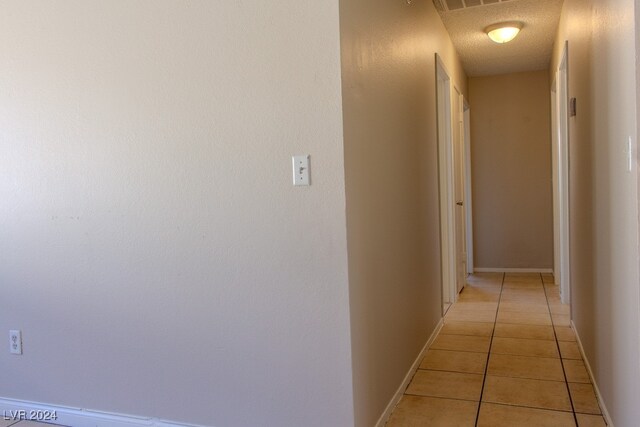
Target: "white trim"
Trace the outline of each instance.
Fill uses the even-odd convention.
[[[471,162],[471,155],[470,116],[470,108],[465,100],[465,108],[463,112],[463,117],[465,132],[464,141],[465,149],[465,195],[464,200],[465,204],[466,224],[466,244],[467,258],[467,273],[471,274],[474,270],[473,233],[472,197],[472,185]]]
[[[0,397],[0,419],[17,417],[21,410],[25,413],[27,420],[31,411],[39,411],[39,414],[46,413],[56,415],[57,419],[43,420],[41,421],[75,427],[139,427],[143,426],[148,427],[204,427],[206,426],[191,424],[184,424],[153,418],[142,417],[69,407]]]
[[[553,268],[478,268],[474,268],[474,272],[494,272],[517,273],[545,273],[545,274],[549,273],[553,273]]]
[[[561,271],[560,252],[561,254],[560,231],[560,206],[559,163],[559,149],[558,112],[557,87],[559,79],[558,75],[558,71],[555,71],[554,80],[551,86],[551,136],[552,148],[551,152],[552,170],[553,226],[554,232],[554,276],[556,284],[560,284]]]
[[[426,352],[439,333],[443,326],[443,319],[440,319],[433,332],[412,365],[404,379],[396,392],[375,425],[375,427],[384,427],[403,395],[405,391],[419,367],[420,364]]]
[[[600,408],[603,416],[608,427],[614,427],[610,416],[596,382],[594,375],[589,362],[587,358],[578,332],[572,319],[571,322],[571,326],[575,332],[576,340],[586,368],[592,383]]]
[[[568,108],[569,97],[568,74],[568,42],[565,41],[556,80],[557,84],[556,100],[557,104],[556,112],[558,116],[556,122],[558,143],[556,148],[557,152],[558,183],[559,224],[560,274],[556,276],[556,280],[559,284],[561,300],[563,304],[570,304],[571,275],[570,262],[570,193],[569,173],[570,161],[569,156],[570,152],[569,147],[570,142]]]

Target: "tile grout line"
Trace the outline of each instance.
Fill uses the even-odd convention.
[[[496,309],[496,313],[493,324],[493,327],[490,338],[486,364],[482,383],[481,392],[479,397],[478,406],[474,427],[477,427],[482,403],[482,399],[487,376],[488,369],[491,353],[491,349],[496,327],[498,314],[503,291],[506,274],[503,271],[498,304]]]
[[[546,287],[544,285],[544,280],[540,272],[540,278],[542,282],[545,295],[545,299],[547,300],[547,306],[549,311],[549,315],[551,319],[552,327],[556,345],[560,359],[561,364],[566,387],[568,395],[575,424],[577,426],[579,425],[573,402],[573,398],[569,387],[569,383],[566,375],[565,366],[555,328],[555,323],[552,315],[550,306]]]

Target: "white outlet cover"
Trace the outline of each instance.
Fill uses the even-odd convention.
[[[9,345],[10,353],[20,355],[22,354],[22,338],[20,330],[10,330],[9,339]]]

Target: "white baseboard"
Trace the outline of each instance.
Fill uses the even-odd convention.
[[[28,401],[5,398],[0,397],[0,420],[13,420],[30,419],[64,426],[77,427],[200,427],[204,426],[191,424],[182,424],[170,421],[111,413],[60,406]],[[52,419],[51,415],[55,415],[56,419]]]
[[[415,360],[401,384],[379,419],[375,425],[375,427],[384,427],[390,416],[393,411],[404,394],[405,391],[417,370],[426,352],[437,336],[443,326],[443,319],[440,319],[433,332]]]
[[[499,272],[499,273],[503,272],[510,273],[553,273],[553,270],[550,268],[478,268],[474,268],[474,272]]]
[[[582,344],[580,338],[578,331],[574,323],[571,319],[571,326],[575,332],[577,343],[583,359],[586,368],[590,378],[595,391],[598,402],[604,418],[608,427],[614,427],[604,401],[600,392],[592,370],[589,362],[587,358]]]

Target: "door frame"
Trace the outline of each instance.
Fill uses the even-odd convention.
[[[559,285],[562,304],[569,304],[571,297],[570,250],[570,231],[569,222],[570,218],[569,151],[569,115],[568,106],[569,102],[568,89],[568,42],[565,41],[560,63],[556,72],[551,92],[552,112],[552,171],[553,193],[554,237],[554,273],[555,283]]]
[[[472,197],[472,189],[471,185],[472,181],[471,170],[471,155],[470,114],[470,107],[466,100],[463,101],[464,140],[465,162],[465,204],[466,228],[467,274],[473,274],[474,270],[473,237]]]
[[[453,183],[452,122],[452,110],[451,106],[452,88],[450,76],[440,56],[435,53],[436,83],[437,140],[439,191],[440,237],[441,259],[442,303],[443,316],[449,305],[456,301],[457,294],[456,290],[455,239],[454,223],[455,221]]]

